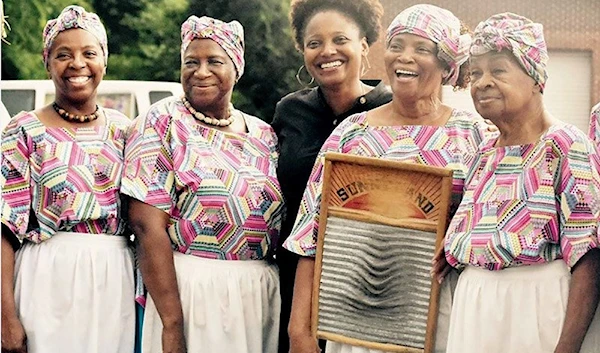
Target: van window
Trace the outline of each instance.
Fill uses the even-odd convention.
[[[173,96],[173,93],[170,91],[151,91],[149,92],[150,104],[153,104],[158,101],[167,97]]]
[[[97,104],[102,107],[117,110],[124,114],[130,118],[134,118],[137,114],[137,106],[135,103],[135,99],[133,93],[113,93],[109,94],[103,93],[97,93]],[[55,94],[46,94],[46,105],[54,100]]]
[[[15,115],[21,111],[30,111],[34,110],[35,106],[35,90],[19,90],[1,89],[1,97],[2,101],[5,106],[11,117]]]

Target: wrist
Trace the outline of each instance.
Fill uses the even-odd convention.
[[[21,325],[21,323],[19,317],[14,312],[12,313],[7,313],[3,310],[1,318],[1,327],[3,332],[6,331],[10,331],[9,327],[10,328]]]
[[[163,324],[163,328],[169,330],[177,330],[179,329],[183,330],[183,317],[179,316],[171,316],[167,317],[161,318],[161,320]]]
[[[581,350],[580,349],[581,344],[577,345],[576,343],[572,343],[559,341],[554,351],[554,353],[577,353]]]
[[[312,333],[310,327],[307,327],[295,325],[294,326],[290,325],[288,329],[288,334],[291,340],[299,339],[303,339],[307,337],[308,336],[312,336]]]

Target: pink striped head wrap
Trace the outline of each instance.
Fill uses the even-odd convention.
[[[107,36],[106,31],[98,16],[94,13],[85,11],[83,7],[71,5],[64,8],[58,17],[47,22],[43,32],[43,60],[46,66],[48,65],[49,52],[54,41],[59,34],[65,30],[77,28],[85,30],[91,33],[98,41],[103,52],[105,65],[106,66],[108,57]]]
[[[199,18],[192,15],[181,25],[181,37],[182,41],[181,50],[181,54],[182,58],[191,41],[195,39],[210,39],[219,44],[231,59],[236,70],[236,79],[239,80],[243,73],[245,64],[244,59],[244,31],[242,25],[237,21],[232,21],[228,23],[205,16]]]
[[[511,13],[507,12],[491,16],[485,21],[479,23],[474,32],[474,40],[470,50],[471,55],[481,55],[491,51],[501,51],[505,49],[509,50],[517,59],[528,75],[532,77],[538,84],[543,92],[548,76],[546,70],[547,63],[549,58],[546,44],[543,33],[543,24],[535,23],[527,18]]]
[[[458,80],[460,67],[468,59],[469,49],[471,42],[471,38],[469,34],[460,35],[461,29],[461,24],[459,19],[451,12],[433,5],[423,4],[419,4],[408,8],[398,14],[387,29],[386,40],[386,48],[394,36],[405,33],[417,35],[430,40],[437,44],[438,53],[437,57],[449,67],[449,74],[441,84],[454,86]]]

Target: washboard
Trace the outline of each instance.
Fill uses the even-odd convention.
[[[433,352],[438,307],[439,285],[430,277],[431,261],[437,247],[441,245],[446,227],[452,184],[452,171],[448,169],[337,153],[328,153],[325,158],[321,209],[312,303],[312,332],[318,338],[392,352],[421,353]]]

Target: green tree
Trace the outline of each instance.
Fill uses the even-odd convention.
[[[179,81],[180,61],[180,25],[187,17],[188,2],[184,0],[126,0],[125,3],[131,3],[116,11],[110,6],[106,9],[113,13],[104,13],[107,17],[105,24],[109,33],[109,48],[112,48],[111,42],[116,41],[115,52],[111,51],[107,73],[107,78],[116,79],[163,81]],[[115,2],[115,6],[123,6],[122,0],[108,0]],[[98,3],[103,3],[107,0],[94,0]],[[99,16],[104,19],[99,12]]]
[[[39,0],[29,0],[26,5],[20,0],[4,0],[5,14],[12,28],[7,38],[9,45],[2,44],[2,79],[46,79],[47,75],[42,59],[42,33],[48,19],[57,17],[64,7],[73,4],[82,6],[89,10],[93,9],[88,1],[58,0],[49,1]]]
[[[301,57],[294,47],[288,20],[289,0],[189,0],[190,4],[189,11],[200,17],[205,15],[226,21],[237,20],[243,25],[245,32],[245,56],[246,64],[245,73],[237,84],[234,95],[234,104],[242,110],[255,115],[267,121],[271,121],[277,101],[286,94],[299,88],[299,84],[295,81],[295,74],[302,61]]]

